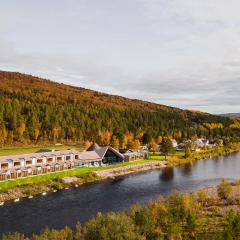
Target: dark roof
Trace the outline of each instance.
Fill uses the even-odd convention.
[[[109,146],[100,147],[97,143],[95,143],[91,145],[86,151],[94,151],[98,154],[101,159],[103,159],[107,151],[109,150],[111,151],[119,157],[123,159],[124,159],[124,156],[117,150]]]
[[[92,144],[86,151],[95,151],[101,149],[101,147],[96,143]]]
[[[104,146],[106,147],[98,147],[100,148],[94,151],[99,155],[99,156],[102,160],[103,159],[108,150],[113,152],[115,154],[122,159],[124,159],[124,156],[117,150],[109,146]]]
[[[124,155],[122,155],[119,151],[114,148],[109,146],[107,150],[109,150],[113,152],[121,158],[124,159],[125,158]]]
[[[39,153],[52,152],[52,150],[50,149],[40,149],[34,153]]]
[[[119,149],[119,152],[122,154],[129,152],[134,152],[130,149]]]

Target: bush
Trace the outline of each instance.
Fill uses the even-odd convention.
[[[197,194],[197,199],[200,204],[204,207],[207,206],[208,201],[207,196],[207,195],[206,191],[202,190],[203,191],[199,191]]]
[[[217,190],[219,198],[223,200],[228,200],[230,198],[232,191],[232,187],[230,183],[223,179],[222,179],[221,183],[218,186]]]
[[[140,236],[136,233],[135,226],[133,221],[130,217],[123,213],[109,213],[104,216],[100,213],[99,212],[97,216],[95,219],[91,220],[86,224],[85,231],[85,239],[87,240],[91,240],[95,239],[102,240],[108,239],[109,240],[117,240],[115,239],[122,240],[135,240],[139,239]]]
[[[23,234],[17,233],[14,233],[12,234],[3,235],[1,239],[2,240],[27,240]]]

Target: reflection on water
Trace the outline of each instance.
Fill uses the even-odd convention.
[[[172,180],[174,177],[174,168],[172,167],[168,167],[164,169],[163,169],[160,174],[160,180],[164,182],[168,182]]]
[[[188,163],[184,165],[183,168],[183,174],[186,176],[191,175],[192,171],[192,163]]]
[[[47,225],[51,228],[62,228],[66,225],[74,227],[77,221],[84,222],[95,216],[97,212],[119,211],[127,208],[136,202],[143,205],[147,203],[150,199],[157,199],[161,193],[163,195],[169,194],[175,190],[183,192],[190,192],[200,188],[207,187],[217,184],[221,178],[232,179],[240,179],[240,154],[238,153],[223,157],[206,159],[182,166],[173,168],[168,168],[160,170],[155,170],[134,175],[127,176],[82,186],[76,189],[70,189],[67,191],[62,191],[31,199],[26,199],[16,203],[9,203],[0,208],[0,234],[12,231],[22,232],[29,234],[40,231]]]

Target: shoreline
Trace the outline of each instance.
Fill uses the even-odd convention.
[[[167,167],[167,162],[165,161],[157,161],[153,162],[145,163],[141,164],[137,164],[128,166],[114,168],[112,169],[108,169],[97,171],[95,171],[96,175],[102,180],[110,178],[114,178],[119,176],[123,176],[130,175],[136,173],[147,171],[154,169],[159,169]]]
[[[84,184],[96,182],[108,179],[114,179],[115,177],[136,174],[140,172],[148,171],[154,169],[160,169],[168,167],[174,167],[190,163],[194,161],[201,160],[211,157],[225,156],[229,154],[234,153],[239,151],[239,147],[232,149],[219,148],[217,149],[212,149],[207,152],[197,153],[188,158],[180,158],[168,156],[168,161],[148,159],[149,162],[141,163],[136,163],[135,165],[133,161],[131,165],[123,166],[112,166],[105,169],[93,169],[88,170],[84,173],[79,175],[73,175],[65,176],[61,178],[57,179],[49,179],[48,181],[36,184],[30,184],[22,185],[7,189],[7,191],[3,191],[0,195],[0,208],[6,202],[19,200],[21,198],[27,198],[45,194],[49,192],[55,192],[70,188],[71,187],[78,187]]]

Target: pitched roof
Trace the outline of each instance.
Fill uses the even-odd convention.
[[[102,147],[94,151],[99,155],[99,156],[102,160],[104,156],[105,155],[109,147],[107,145],[106,147]]]
[[[133,150],[129,149],[119,149],[119,152],[122,154],[130,152],[128,153],[132,152],[130,153],[135,152]]]
[[[97,143],[93,143],[86,151],[95,151],[99,149],[101,149],[101,148]]]
[[[83,151],[85,152],[81,152],[79,155],[79,160],[88,161],[94,160],[99,161],[101,160],[100,156],[94,151]]]

